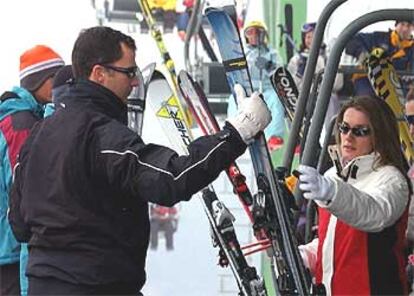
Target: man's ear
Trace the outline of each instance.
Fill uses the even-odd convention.
[[[103,84],[105,80],[106,72],[104,67],[100,65],[94,65],[91,71],[91,73],[89,77],[91,81],[93,81],[99,84]]]

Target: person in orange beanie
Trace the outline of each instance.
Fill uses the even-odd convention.
[[[27,281],[24,272],[27,253],[26,246],[18,243],[13,234],[7,219],[9,193],[12,182],[12,173],[21,147],[25,141],[33,124],[43,117],[43,105],[51,100],[52,77],[64,64],[62,58],[52,49],[43,45],[37,45],[24,52],[20,57],[20,87],[14,87],[0,96],[0,149],[2,166],[0,166],[0,181],[2,185],[0,191],[0,235],[1,239],[0,250],[0,295],[26,295]],[[19,268],[22,272],[19,286]]]

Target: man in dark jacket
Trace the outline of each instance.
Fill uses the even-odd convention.
[[[238,115],[228,120],[223,130],[215,135],[202,137],[190,144],[188,156],[178,156],[172,149],[152,144],[146,145],[139,136],[127,127],[127,98],[132,88],[138,86],[135,52],[136,48],[134,40],[118,31],[105,27],[93,27],[82,32],[75,43],[72,55],[72,63],[75,81],[59,99],[60,103],[54,114],[35,126],[21,152],[15,173],[11,209],[9,217],[16,237],[22,241],[28,241],[30,249],[27,273],[29,280],[29,294],[57,295],[62,294],[138,294],[145,281],[145,262],[149,236],[148,201],[162,205],[171,206],[180,201],[190,199],[192,195],[214,180],[220,172],[245,151],[247,143],[270,122],[270,112],[257,92],[242,101]],[[242,89],[237,88],[238,98],[243,98]]]
[[[390,58],[394,66],[397,71],[414,71],[414,43],[412,33],[414,26],[413,24],[405,21],[396,21],[394,30],[386,32],[358,33],[350,42],[346,48],[346,53],[358,59],[362,63],[371,51],[375,48],[379,47],[384,50],[384,55]],[[352,78],[354,85],[355,95],[361,95],[376,96],[366,74],[355,73]],[[405,96],[412,87],[411,82],[403,84],[403,89]]]

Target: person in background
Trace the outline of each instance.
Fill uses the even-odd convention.
[[[371,51],[375,48],[379,47],[384,50],[384,56],[390,58],[394,67],[398,71],[414,71],[414,42],[412,34],[414,27],[412,23],[398,20],[395,23],[394,29],[387,32],[383,32],[359,33],[353,37],[347,46],[345,52],[358,60],[360,67],[365,68],[364,63]],[[355,73],[352,78],[354,85],[354,95],[365,95],[374,96],[375,94],[366,73]],[[408,91],[414,87],[412,81],[402,82],[404,95],[407,95]]]
[[[288,63],[288,70],[292,75],[295,81],[298,91],[300,91],[302,84],[302,80],[304,73],[311,46],[313,40],[313,36],[316,26],[316,22],[304,23],[301,29],[301,43],[299,47],[299,52],[292,57]],[[325,52],[325,45],[323,45],[317,60],[315,71],[317,73],[324,69],[326,57]]]
[[[50,116],[55,110],[55,106],[60,103],[61,97],[73,83],[74,81],[73,73],[71,65],[66,65],[59,70],[56,74],[53,80],[52,89],[52,102],[47,104],[46,104],[45,108],[44,117]]]
[[[272,86],[269,76],[279,65],[278,57],[276,51],[268,45],[268,33],[265,24],[256,20],[248,23],[244,30],[244,34],[246,41],[246,57],[253,87],[254,90],[262,93],[267,105],[272,113],[272,121],[265,130],[265,135],[268,142],[268,148],[272,151],[280,147],[283,143],[283,139],[285,128],[284,111],[283,106]],[[236,105],[232,95],[228,102],[227,115],[235,114],[236,110]]]
[[[183,0],[182,2],[182,6],[184,6],[184,11],[178,14],[177,19],[177,33],[179,37],[182,41],[185,41],[187,26],[191,15],[192,9],[194,5],[194,0]]]
[[[28,136],[32,126],[43,117],[43,108],[45,104],[51,101],[51,92],[53,76],[64,64],[63,60],[54,50],[44,45],[37,45],[25,51],[20,57],[20,86],[16,86],[2,95],[0,99],[0,149],[2,165],[0,167],[1,174],[0,181],[0,273],[0,295],[27,295],[27,279],[24,274],[27,257],[27,249],[25,244],[21,245],[14,236],[7,218],[7,214],[9,206],[9,193],[12,183],[12,173],[17,161],[17,157],[23,144]],[[19,282],[19,272],[20,274],[20,285]]]
[[[241,85],[235,85],[235,91],[240,102],[240,108],[238,114],[228,119],[222,131],[214,135],[201,137],[188,146],[189,156],[180,156],[169,148],[153,144],[144,144],[141,137],[127,127],[127,98],[134,87],[145,85],[137,78],[142,76],[136,64],[136,43],[131,37],[108,27],[100,26],[83,30],[76,40],[72,53],[72,67],[75,81],[64,94],[54,113],[35,126],[21,150],[15,172],[15,180],[12,187],[9,220],[17,240],[29,243],[29,260],[26,272],[29,279],[29,295],[91,295],[104,294],[123,295],[127,294],[140,295],[140,291],[146,280],[145,264],[150,232],[148,202],[169,206],[191,198],[193,194],[200,190],[217,178],[221,171],[242,154],[258,132],[264,129],[271,119],[269,110],[257,92],[246,98]]]
[[[309,55],[311,46],[313,39],[313,35],[316,28],[316,24],[317,23],[313,22],[303,24],[301,31],[301,42],[299,52],[294,55],[290,60],[287,67],[289,71],[292,75],[294,79],[299,92],[301,92],[303,81],[303,77],[305,69]],[[326,117],[325,126],[330,122],[332,116],[336,114],[340,107],[338,97],[336,93],[342,88],[343,84],[343,74],[338,74],[333,85],[332,96],[330,100]],[[326,45],[322,45],[317,61],[315,69],[315,75],[319,73],[325,69],[326,61]]]
[[[393,112],[384,101],[373,97],[357,97],[344,104],[336,120],[336,139],[341,158],[342,169],[332,168],[321,176],[315,168],[303,165],[299,166],[299,187],[303,192],[304,198],[315,201],[319,207],[319,218],[318,237],[308,244],[299,247],[305,266],[309,268],[315,278],[317,286],[316,295],[325,292],[329,295],[407,295],[406,257],[405,256],[408,203],[412,190],[411,183],[407,175],[407,165],[401,152],[397,121]]]
[[[174,233],[177,229],[178,223],[178,210],[176,206],[170,207],[166,207],[154,204],[150,204],[150,226],[151,230],[150,241],[150,246],[152,250],[156,250],[158,246],[159,233],[162,232],[164,233],[166,242],[166,249],[170,251],[174,249],[174,241],[173,237]]]
[[[151,8],[151,13],[153,17],[156,22],[161,22],[163,26],[163,34],[172,33],[175,25],[177,16],[176,9],[176,4],[177,0],[147,0],[150,10]],[[141,23],[140,30],[141,28],[141,33],[148,33],[149,28],[147,23],[145,19]]]

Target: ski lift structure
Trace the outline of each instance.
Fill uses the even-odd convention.
[[[96,17],[100,26],[107,22],[122,23],[132,27],[140,26],[140,32],[145,34],[149,32],[148,26],[142,13],[142,10],[137,0],[92,0],[92,5],[96,11]],[[160,7],[153,7],[153,16],[158,25],[164,29],[164,32],[171,32],[175,25],[175,11],[168,11],[164,10]],[[166,19],[170,18],[170,20]]]

